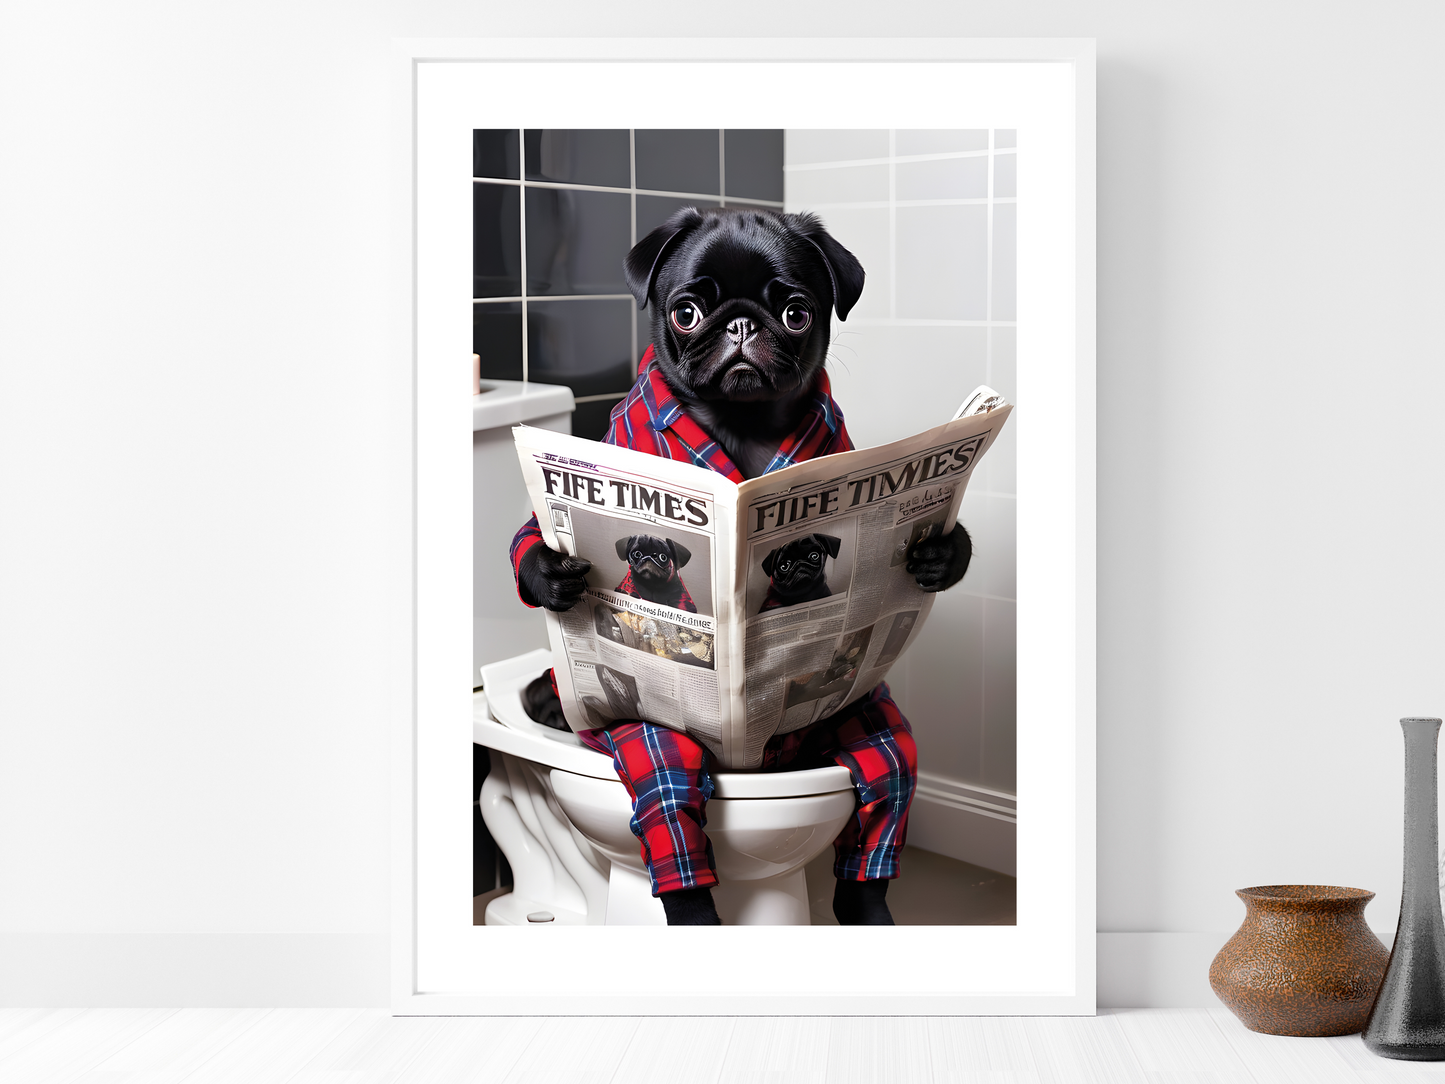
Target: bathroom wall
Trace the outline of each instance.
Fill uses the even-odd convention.
[[[850,432],[858,446],[880,445],[946,420],[974,387],[986,383],[1016,403],[1014,290],[1015,132],[1007,130],[789,130],[785,142],[786,209],[812,211],[863,264],[867,278],[861,299],[844,323],[834,318],[829,371]],[[1015,427],[1008,426],[971,481],[960,515],[975,544],[975,558],[963,582],[937,598],[924,634],[890,673],[890,684],[919,741],[920,789],[910,821],[910,843],[1012,874],[1015,868]]]
[[[651,310],[640,313],[624,279],[622,262],[629,248],[681,206],[783,206],[783,135],[782,130],[543,130],[479,130],[473,133],[474,227],[473,350],[481,356],[483,376],[568,385],[577,399],[572,433],[597,440],[605,433],[611,410],[633,385],[638,360],[648,344]],[[519,146],[525,148],[525,172],[519,165]],[[525,223],[519,209],[525,198]]]

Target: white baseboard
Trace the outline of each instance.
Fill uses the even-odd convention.
[[[1097,936],[1097,1003],[1100,1008],[1217,1007],[1221,1004],[1209,985],[1208,972],[1213,959],[1232,933],[1099,932]]]
[[[390,1004],[388,935],[302,934],[108,934],[2,933],[0,943],[0,1007],[386,1007]]]
[[[908,842],[923,849],[1014,876],[1017,868],[1016,797],[1010,794],[964,783],[921,770],[909,815]]]

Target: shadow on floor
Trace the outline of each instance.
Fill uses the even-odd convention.
[[[900,876],[890,884],[886,898],[897,925],[1016,925],[1016,878],[915,847],[904,846]],[[835,882],[833,875],[833,855],[831,847],[806,867],[812,925],[837,925],[831,908]]]

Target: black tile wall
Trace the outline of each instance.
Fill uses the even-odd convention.
[[[782,130],[645,130],[535,129],[474,131],[474,351],[480,355],[484,379],[520,379],[524,372],[522,303],[488,300],[526,296],[526,374],[530,380],[568,385],[580,400],[573,418],[573,433],[596,440],[604,435],[611,410],[635,381],[637,356],[647,345],[648,313],[638,313],[628,293],[621,263],[631,245],[682,206],[715,207],[735,199],[779,206],[783,197]],[[522,199],[526,197],[526,282],[522,283]],[[623,192],[597,192],[584,187],[627,189]],[[682,194],[677,196],[645,195],[648,190]]]
[[[480,184],[474,184],[474,272],[473,297],[511,297],[521,295],[519,189],[515,187]]]
[[[636,181],[638,189],[720,195],[719,154],[718,130],[637,130],[635,134],[636,156]]]
[[[678,208],[692,206],[700,208],[721,206],[719,200],[709,200],[638,195],[636,199],[637,205],[637,235],[640,240],[652,230],[663,223]]]
[[[726,195],[781,202],[784,198],[783,179],[783,130],[727,130],[724,134],[724,163],[726,175]]]
[[[519,178],[518,161],[518,132],[514,129],[502,130],[474,130],[474,153],[473,176],[512,179]]]
[[[614,397],[603,401],[593,401],[580,403],[576,405],[572,419],[572,433],[576,435],[595,440],[601,440],[606,434],[612,410],[623,396]]]
[[[634,361],[630,358],[632,329],[631,320],[632,300],[548,301],[528,301],[529,378],[540,382],[567,384],[579,397],[625,390],[634,382]]]
[[[621,258],[630,248],[631,213],[630,196],[623,194],[542,188],[526,189],[528,295],[565,294],[622,293],[627,291]]]
[[[478,354],[481,360],[481,374],[484,379],[517,380],[522,379],[522,358],[521,307],[519,302],[472,306],[474,323],[472,352]]]
[[[628,130],[526,130],[526,159],[527,179],[626,188],[631,187],[630,143]]]

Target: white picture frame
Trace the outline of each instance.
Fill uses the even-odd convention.
[[[1090,40],[834,39],[495,39],[398,42],[395,63],[397,364],[411,367],[413,401],[396,405],[396,423],[411,429],[415,512],[410,684],[393,737],[393,1011],[398,1014],[601,1015],[944,1015],[1093,1014],[1095,1007],[1095,199],[1094,46]],[[454,680],[471,665],[470,295],[471,130],[522,127],[1014,128],[1029,166],[1020,172],[1018,254],[1019,448],[1018,922],[1016,926],[475,928],[471,908],[471,691]],[[690,975],[674,985],[656,976],[676,968],[627,967],[649,957],[693,961]],[[706,94],[656,93],[657,86],[707,85]]]

